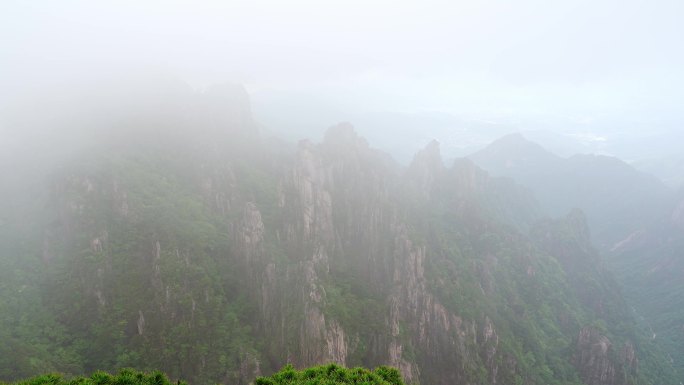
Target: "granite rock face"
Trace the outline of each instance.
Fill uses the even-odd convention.
[[[579,371],[581,377],[585,384],[590,385],[624,385],[629,384],[628,380],[629,376],[635,376],[638,365],[638,361],[635,355],[634,348],[631,343],[627,343],[617,352],[610,340],[596,329],[591,327],[585,327],[580,332],[578,336],[575,357],[575,364]]]
[[[114,363],[136,360],[197,381],[247,384],[259,373],[267,374],[290,362],[299,367],[332,362],[348,366],[390,365],[399,368],[408,383],[456,385],[495,384],[537,384],[581,378],[587,385],[626,385],[639,376],[637,343],[623,336],[614,344],[587,324],[631,317],[592,246],[583,213],[574,211],[565,218],[537,223],[539,211],[531,195],[510,180],[494,178],[468,160],[458,160],[448,167],[443,164],[436,141],[417,154],[412,164],[404,170],[372,147],[346,122],[330,128],[320,144],[302,140],[291,152],[273,153],[259,138],[243,88],[228,86],[212,89],[194,99],[184,116],[198,135],[170,138],[171,150],[160,142],[133,148],[119,164],[103,160],[93,169],[68,171],[54,177],[47,205],[51,215],[39,241],[44,263],[73,279],[74,287],[56,281],[56,311],[68,306],[66,293],[82,293],[81,312],[92,322],[120,328],[110,333],[63,316],[64,328],[112,343],[123,353],[106,356]]]

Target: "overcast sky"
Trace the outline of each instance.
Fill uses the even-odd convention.
[[[257,114],[262,113],[265,124],[275,131],[303,127],[301,134],[319,124],[321,131],[335,119],[350,120],[376,114],[447,114],[462,119],[510,126],[512,130],[546,130],[591,142],[615,143],[625,137],[666,136],[679,131],[682,121],[680,111],[684,96],[684,0],[586,0],[411,1],[24,1],[4,0],[0,6],[0,103],[9,104],[23,93],[54,89],[81,82],[93,82],[125,72],[154,72],[180,78],[197,88],[221,81],[243,82],[253,97]],[[447,143],[458,138],[437,138]]]

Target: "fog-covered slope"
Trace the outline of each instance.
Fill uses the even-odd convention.
[[[556,156],[518,134],[512,134],[497,140],[484,149],[468,157],[494,176],[506,176],[531,189],[544,211],[553,215],[560,215],[574,208],[580,208],[586,213],[596,244],[602,249],[609,249],[633,232],[647,227],[665,213],[672,197],[672,192],[661,182],[653,176],[636,170],[626,163],[616,158],[598,155],[576,155],[566,158]]]
[[[580,211],[541,223],[537,203],[526,190],[508,179],[495,179],[466,159],[444,166],[436,142],[418,154],[407,170],[397,166],[387,155],[372,148],[348,123],[330,127],[321,143],[302,142],[292,148],[260,139],[243,89],[225,85],[200,93],[180,90],[169,108],[142,109],[117,121],[116,131],[65,159],[57,157],[41,164],[44,173],[22,174],[22,161],[11,166],[28,179],[15,181],[15,189],[3,189],[0,319],[1,325],[0,376],[7,380],[53,369],[73,374],[129,366],[141,369],[159,369],[195,383],[245,384],[290,362],[299,367],[332,361],[349,366],[391,365],[399,368],[408,383],[443,384],[675,384],[679,382],[665,357],[637,328],[619,292],[591,245],[586,221]]]
[[[670,212],[655,224],[644,230],[636,232],[615,247],[610,254],[608,260],[618,279],[623,284],[626,297],[633,305],[644,323],[652,333],[652,338],[664,346],[679,371],[684,370],[684,360],[681,353],[684,342],[684,194],[679,193],[680,199],[672,208]]]

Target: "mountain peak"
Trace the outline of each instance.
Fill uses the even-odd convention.
[[[259,131],[252,117],[250,98],[244,86],[239,84],[229,83],[222,83],[210,87],[198,95],[198,99],[196,115],[197,122],[207,133],[211,133],[210,139],[215,140],[219,138],[233,142],[243,143],[256,140],[259,136]]]
[[[366,140],[358,135],[351,123],[347,122],[341,122],[336,125],[329,127],[325,133],[323,143],[334,147],[349,148],[355,148],[357,147],[368,148],[368,144]]]
[[[548,151],[538,144],[528,140],[521,133],[514,133],[502,137],[496,140],[483,149],[469,156],[471,160],[494,176],[510,176],[510,171],[517,170],[524,172],[532,167],[547,166],[557,163],[563,159]]]
[[[420,164],[427,167],[434,169],[442,168],[443,165],[440,148],[440,143],[433,139],[421,150],[417,152],[413,159],[412,166]]]
[[[492,151],[521,154],[526,153],[532,153],[543,154],[546,156],[555,156],[540,145],[524,137],[521,133],[517,132],[506,135],[490,143],[483,151],[489,150]]]
[[[427,144],[425,148],[416,153],[406,173],[415,184],[418,190],[426,198],[430,196],[436,182],[440,179],[439,176],[443,171],[444,167],[441,156],[439,142],[432,140]]]

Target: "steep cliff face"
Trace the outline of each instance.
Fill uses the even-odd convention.
[[[639,364],[634,347],[634,339],[641,338],[633,334],[609,338],[610,331],[605,327],[606,323],[617,326],[617,328],[636,327],[636,322],[632,318],[623,297],[606,268],[604,263],[592,246],[586,218],[580,210],[574,210],[563,219],[542,221],[532,232],[544,250],[556,257],[563,266],[572,289],[580,301],[597,316],[599,326],[593,325],[584,326],[578,333],[574,351],[573,362],[579,373],[582,380],[587,384],[632,384],[638,377]]]
[[[317,147],[307,142],[301,142],[292,172],[282,182],[283,232],[290,260],[298,261],[304,268],[303,272],[277,275],[294,277],[304,283],[304,294],[299,306],[304,310],[304,329],[300,331],[300,359],[295,361],[305,365],[332,360],[348,365],[388,363],[400,368],[408,382],[463,383],[486,380],[496,382],[499,368],[498,337],[492,321],[486,317],[481,321],[465,320],[445,307],[430,291],[425,273],[428,246],[412,241],[404,209],[396,205],[399,198],[391,193],[391,188],[407,181],[389,172],[382,160],[347,124],[330,128],[324,142]],[[436,169],[435,179],[440,177],[441,158],[433,143],[429,149],[429,166],[420,172],[431,173]],[[429,189],[426,178],[419,181],[423,194]],[[478,373],[478,367],[486,368],[483,373]]]
[[[612,282],[613,278],[607,271],[603,262],[593,247],[590,238],[590,233],[585,216],[581,210],[575,209],[563,218],[556,220],[542,220],[532,229],[531,234],[545,251],[551,254],[561,263],[570,283],[581,301],[597,313],[601,318],[612,317],[616,320],[629,319],[628,315],[625,311],[621,313],[605,309],[605,306],[615,305],[614,309],[627,309],[616,285]]]
[[[422,150],[417,153],[414,158],[407,171],[407,177],[413,181],[412,185],[417,188],[417,192],[423,199],[429,199],[433,194],[439,180],[443,178],[443,175],[446,170],[443,164],[440,151],[439,143],[433,140]]]
[[[627,343],[618,351],[615,350],[610,340],[596,329],[591,327],[585,327],[579,332],[574,360],[574,362],[578,369],[581,377],[585,384],[590,385],[615,385],[630,384],[629,378],[633,378],[637,375],[638,361],[635,355],[634,347],[631,343]]]
[[[684,200],[680,197],[677,202],[671,206],[670,211],[659,220],[643,230],[632,234],[617,245],[609,254],[608,262],[616,275],[617,280],[624,286],[625,296],[634,308],[644,328],[649,331],[649,338],[655,343],[661,345],[680,374],[681,379],[684,372],[684,358],[680,353],[684,338],[684,315],[681,310],[684,305],[684,300],[682,283],[684,278],[684,227],[683,216]]]
[[[529,193],[509,180],[493,178],[466,159],[445,167],[436,142],[417,155],[412,165],[404,171],[358,136],[349,123],[330,127],[322,143],[300,142],[293,153],[274,153],[259,140],[242,89],[230,87],[212,90],[193,102],[185,119],[187,132],[108,150],[86,156],[88,167],[66,166],[53,177],[41,238],[33,240],[44,259],[43,299],[67,337],[63,343],[80,364],[73,371],[135,366],[144,369],[157,368],[192,381],[246,384],[257,374],[270,372],[289,362],[302,367],[331,361],[348,366],[388,364],[399,368],[408,383],[451,384],[625,384],[641,375],[637,370],[638,340],[629,340],[630,322],[612,328],[612,319],[629,316],[594,253],[580,214],[574,213],[567,220],[532,226],[540,213]],[[576,284],[581,274],[601,283],[591,287],[593,298]],[[607,332],[598,336],[585,327],[604,318]],[[661,374],[641,383],[667,383]],[[620,349],[605,348],[608,336]],[[202,133],[185,144],[190,131]]]

